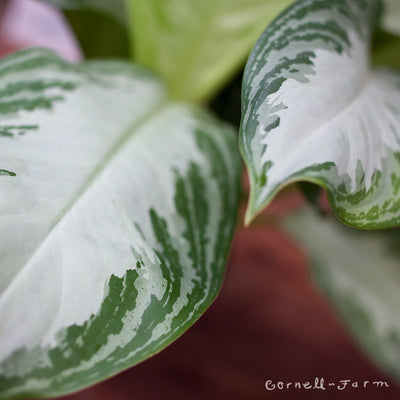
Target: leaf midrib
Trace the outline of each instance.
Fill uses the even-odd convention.
[[[2,301],[12,289],[13,285],[21,274],[24,272],[35,255],[46,243],[56,228],[65,218],[84,195],[86,193],[93,187],[98,178],[107,168],[112,161],[124,147],[126,143],[130,141],[135,133],[137,132],[152,119],[153,119],[171,104],[171,100],[167,98],[163,98],[158,104],[145,113],[138,119],[128,126],[104,157],[98,161],[98,167],[94,169],[85,182],[77,191],[75,195],[71,199],[66,207],[57,215],[45,236],[41,240],[40,244],[32,253],[18,272],[9,283],[5,289],[0,295],[0,305]]]

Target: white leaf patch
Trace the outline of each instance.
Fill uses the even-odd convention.
[[[239,164],[232,130],[197,108],[169,101],[162,84],[147,71],[129,64],[110,62],[92,62],[74,65],[65,62],[48,52],[36,49],[18,53],[0,62],[0,259],[0,398],[53,396],[79,389],[116,373],[156,353],[182,334],[205,310],[218,293],[234,226],[238,198]]]

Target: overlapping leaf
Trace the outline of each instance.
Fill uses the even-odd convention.
[[[0,358],[0,398],[53,396],[76,390],[105,378],[156,353],[184,332],[206,309],[218,292],[234,226],[238,194],[239,163],[236,155],[234,135],[228,128],[196,108],[169,102],[159,81],[147,72],[128,64],[98,62],[70,65],[45,51],[31,50],[18,53],[1,61],[0,66]]]
[[[400,74],[387,71],[370,71],[369,52],[371,37],[381,11],[381,3],[377,0],[300,0],[287,9],[264,32],[253,51],[245,70],[242,111],[241,148],[250,173],[251,195],[247,218],[248,222],[265,207],[282,187],[294,181],[307,180],[324,186],[328,191],[330,201],[337,216],[350,225],[366,228],[373,228],[393,226],[400,223]]]
[[[266,25],[270,21],[293,0],[170,0],[166,1],[152,0],[128,0],[133,39],[133,50],[135,54],[135,60],[157,72],[169,83],[171,92],[175,97],[199,101],[208,97],[226,81],[241,65]]]
[[[376,232],[361,231],[348,228],[331,218],[320,218],[314,213],[309,211],[287,218],[285,226],[305,247],[312,260],[312,272],[317,284],[328,297],[361,347],[372,360],[390,375],[400,381],[400,253],[399,249],[400,229]]]

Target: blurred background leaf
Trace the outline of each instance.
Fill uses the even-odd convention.
[[[111,15],[116,18],[121,22],[126,23],[126,19],[125,0],[41,0],[57,7],[68,9],[95,9]]]
[[[399,267],[400,255],[399,245],[400,232],[399,228],[382,231],[361,231],[347,227],[331,216],[322,218],[312,211],[308,211],[288,217],[283,224],[286,228],[306,249],[312,261],[312,273],[317,285],[331,302],[347,327],[362,349],[380,368],[400,382],[400,271]]]
[[[202,101],[211,97],[240,69],[259,35],[278,13],[294,0],[171,0],[162,2],[158,0],[128,0],[134,60],[158,73],[168,82],[172,95],[176,98],[195,101]]]
[[[400,0],[384,0],[385,7],[382,18],[382,24],[384,28],[391,32],[395,33],[400,34]]]
[[[128,31],[124,25],[111,16],[95,10],[83,9],[74,9],[72,10],[65,10],[64,12],[78,40],[86,58],[119,58],[128,59],[130,50],[129,45],[129,40]]]
[[[373,46],[372,59],[373,63],[377,66],[387,66],[395,68],[400,70],[400,36],[395,35],[381,29],[376,32],[374,39]]]

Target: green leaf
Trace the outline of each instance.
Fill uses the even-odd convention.
[[[378,30],[374,37],[373,46],[372,61],[375,66],[380,67],[390,67],[400,69],[400,37],[389,33],[382,30]]]
[[[241,149],[250,173],[251,193],[246,219],[247,223],[269,203],[279,190],[292,182],[304,180],[326,187],[335,214],[347,224],[362,228],[381,228],[400,224],[400,74],[383,70],[372,71],[369,64],[369,50],[372,32],[380,14],[381,4],[378,0],[301,0],[292,5],[264,31],[252,53],[245,70],[242,99]]]
[[[109,14],[116,18],[121,22],[125,24],[126,22],[126,17],[125,0],[40,0],[53,5],[57,7],[68,9],[91,9],[98,10],[105,13]]]
[[[130,59],[130,48],[128,31],[126,27],[120,23],[114,18],[109,15],[94,10],[76,9],[71,10],[65,10],[64,13],[78,41],[86,59],[100,58],[102,59],[111,58]]]
[[[384,0],[385,8],[384,6],[384,11],[382,19],[382,25],[388,30],[392,32],[400,35],[400,4],[399,0]]]
[[[284,223],[285,227],[304,247],[312,259],[312,275],[317,285],[329,299],[360,346],[373,361],[390,375],[400,381],[400,272],[399,268],[400,258],[399,243],[400,229],[375,232],[355,230],[347,227],[332,218],[322,218],[309,211],[297,215],[290,216]]]
[[[168,82],[172,96],[182,99],[200,101],[208,98],[228,80],[241,66],[266,24],[294,0],[170,0],[166,1],[152,0],[127,0],[131,23],[134,60],[159,73]]]
[[[240,177],[240,162],[235,150],[235,136],[231,129],[196,107],[169,101],[162,85],[147,71],[129,64],[114,62],[89,62],[78,65],[69,64],[46,51],[29,49],[0,61],[0,102],[1,150],[0,203],[0,399],[62,395],[97,382],[137,363],[158,352],[178,337],[199,318],[218,293],[235,223]]]

